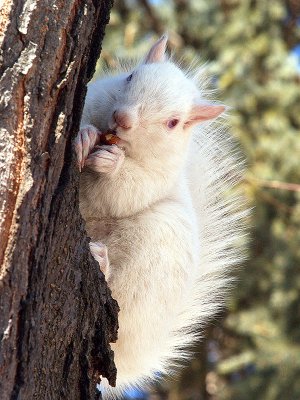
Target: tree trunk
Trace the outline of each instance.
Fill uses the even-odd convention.
[[[109,343],[116,340],[118,306],[111,296],[98,265],[91,257],[88,247],[88,241],[78,207],[79,173],[73,156],[72,139],[78,129],[86,86],[94,71],[112,1],[98,0],[5,0],[0,11],[0,175],[0,396],[1,400],[64,399],[96,399],[96,382],[100,374],[104,375],[114,384],[116,372]]]

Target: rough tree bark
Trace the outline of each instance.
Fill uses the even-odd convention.
[[[91,258],[83,223],[78,210],[78,173],[72,151],[72,138],[78,128],[86,84],[94,71],[112,1],[98,0],[4,0],[0,11],[0,192],[0,399],[5,400],[28,399],[80,399],[97,399],[95,383],[99,374],[105,375],[113,385],[116,372],[109,342],[116,340],[118,306],[112,298],[96,262]]]

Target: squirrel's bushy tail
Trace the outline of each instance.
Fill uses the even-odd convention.
[[[170,358],[174,359],[173,366],[189,355],[189,348],[193,342],[200,339],[203,328],[224,306],[226,294],[231,287],[235,274],[234,267],[239,266],[245,258],[245,247],[247,234],[245,228],[245,220],[249,212],[245,206],[245,200],[236,187],[241,180],[243,173],[243,162],[232,139],[223,124],[213,122],[196,128],[191,146],[187,171],[194,206],[197,215],[199,231],[200,251],[200,263],[197,278],[188,293],[184,307],[176,320],[174,328],[174,335],[170,337],[169,346],[169,360],[165,363],[169,374]]]

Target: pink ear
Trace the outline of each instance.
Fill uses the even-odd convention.
[[[144,61],[145,64],[160,62],[164,61],[165,59],[165,54],[166,46],[168,39],[167,35],[165,34],[152,46],[145,58]]]
[[[225,106],[219,105],[206,104],[198,105],[200,104],[195,104],[192,108],[188,119],[185,124],[185,127],[189,127],[196,124],[200,123],[204,121],[213,119],[219,116],[225,110]]]

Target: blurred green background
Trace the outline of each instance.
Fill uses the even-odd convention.
[[[178,381],[165,382],[152,394],[132,393],[130,398],[142,398],[180,400],[300,400],[300,156],[300,0],[127,0],[116,0],[111,15],[111,20],[107,29],[100,64],[114,67],[115,58],[134,57],[144,51],[164,32],[168,31],[170,40],[169,49],[178,57],[183,56],[188,63],[196,57],[207,63],[219,92],[218,99],[232,107],[230,122],[232,134],[236,137],[247,160],[247,172],[243,189],[253,210],[251,224],[251,240],[247,263],[238,272],[238,281],[228,302],[226,311],[208,327],[205,342],[196,347],[197,357],[184,371]]]

